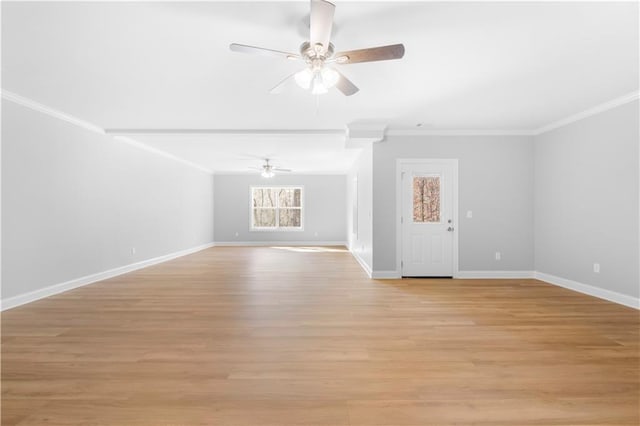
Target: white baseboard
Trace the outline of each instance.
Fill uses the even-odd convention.
[[[585,284],[548,274],[539,272],[535,272],[535,279],[585,294],[606,300],[636,309],[640,309],[640,299],[636,298],[616,292]]]
[[[0,311],[6,310],[28,303],[50,296],[120,275],[154,265],[197,252],[207,248],[213,247],[215,243],[209,243],[203,245],[183,250],[154,258],[93,274],[50,286],[37,290],[8,298],[4,300],[0,301]]]
[[[467,279],[530,279],[535,277],[535,271],[459,271],[454,278]]]
[[[215,246],[346,246],[346,242],[327,241],[317,242],[222,242],[210,243],[176,252],[79,278],[9,298],[0,301],[0,312],[50,296],[157,264],[200,251]],[[459,271],[456,278],[469,279],[497,279],[502,278],[513,279],[534,278],[544,282],[596,297],[636,309],[640,309],[640,299],[630,296],[563,278],[535,271]],[[356,253],[351,251],[353,256],[371,279],[401,279],[400,271],[372,271],[369,265]]]
[[[519,279],[534,278],[534,271],[459,271],[453,278],[466,279]],[[373,278],[378,279],[398,279],[402,278],[400,271],[394,270],[388,271],[373,271]]]
[[[216,241],[214,245],[219,247],[228,246],[275,246],[279,247],[296,246],[340,246],[347,247],[347,241],[229,241],[223,242]]]
[[[467,279],[524,279],[528,278],[530,279],[534,278],[534,271],[459,271],[454,278]],[[372,279],[401,279],[402,277],[401,272],[397,270],[375,270],[371,272],[371,270],[363,266]],[[357,260],[358,259],[361,264],[364,263],[354,254]]]
[[[360,265],[367,274],[369,278],[372,278],[372,271],[370,266],[355,252],[351,250],[350,251],[352,255]]]
[[[374,279],[401,279],[402,277],[400,271],[395,270],[391,270],[387,271],[381,270],[383,271],[373,271],[371,277]]]

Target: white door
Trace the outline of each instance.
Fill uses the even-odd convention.
[[[454,233],[455,229],[453,205],[454,187],[454,160],[435,160],[423,163],[405,164],[401,165],[402,193],[402,276],[413,277],[453,277],[453,267]]]

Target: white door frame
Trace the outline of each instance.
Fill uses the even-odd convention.
[[[459,270],[458,241],[460,220],[458,212],[458,159],[442,159],[438,158],[428,159],[423,158],[421,159],[397,159],[396,162],[396,268],[399,277],[402,277],[402,249],[403,245],[402,236],[402,223],[401,219],[402,215],[402,167],[406,165],[418,165],[438,163],[451,165],[453,177],[453,192],[452,196],[453,202],[453,215],[454,221],[453,225],[454,229],[453,242],[453,278],[459,277]]]

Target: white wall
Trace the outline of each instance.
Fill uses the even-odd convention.
[[[535,137],[535,261],[536,271],[638,298],[640,294],[639,259],[639,157],[639,109],[637,100]],[[600,273],[593,273],[593,263],[600,263]]]
[[[213,176],[185,165],[22,106],[2,100],[2,300],[57,284],[212,242],[213,238]]]
[[[215,243],[231,243],[235,244],[267,242],[333,242],[343,244],[347,242],[346,207],[346,187],[347,183],[345,175],[303,175],[277,174],[274,178],[264,179],[258,174],[232,175],[217,174],[215,178],[215,192],[216,196],[215,213]],[[300,185],[304,187],[304,222],[302,231],[250,231],[250,186],[277,186],[279,185]]]
[[[533,151],[532,138],[527,136],[390,136],[385,141],[373,145],[373,271],[397,271],[396,258],[396,160],[403,158],[459,158],[459,216],[456,221],[459,232],[459,271],[533,271],[534,264],[533,249]],[[499,262],[495,260],[495,251],[501,252],[502,258]],[[467,210],[473,211],[473,218],[469,219],[465,216]]]
[[[367,271],[371,272],[373,265],[372,259],[373,247],[372,217],[373,213],[373,180],[372,157],[372,148],[370,144],[363,148],[359,157],[350,171],[347,178],[349,186],[347,201],[347,214],[349,218],[349,226],[348,230],[349,242],[349,249],[358,259]],[[353,211],[354,203],[357,203],[356,211],[357,217],[357,222],[354,227],[354,215]],[[357,179],[357,195],[355,192],[355,187],[354,183]]]

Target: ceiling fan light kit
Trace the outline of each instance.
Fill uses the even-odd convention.
[[[261,172],[261,176],[265,178],[271,178],[275,176],[275,174],[273,171],[265,169]]]
[[[275,176],[275,172],[291,172],[291,169],[286,169],[274,166],[270,163],[270,159],[265,158],[265,163],[260,167],[250,167],[250,169],[261,170],[261,176],[264,178],[271,178]]]
[[[311,94],[322,94],[327,93],[329,88],[334,87],[338,81],[339,77],[338,73],[334,70],[329,68],[315,68],[309,67],[295,74],[295,81],[300,87],[306,90],[311,89]]]
[[[351,96],[359,91],[358,87],[333,67],[327,66],[331,64],[340,65],[384,60],[399,59],[403,57],[405,50],[403,45],[399,44],[334,53],[334,46],[330,41],[335,5],[325,0],[311,0],[310,25],[310,40],[303,43],[300,49],[300,54],[296,54],[270,49],[234,43],[230,45],[230,49],[235,52],[284,57],[290,60],[304,61],[307,66],[302,70],[284,79],[272,89],[270,93],[279,93],[282,88],[292,77],[298,86],[316,95],[327,93],[330,88],[335,87],[346,96]]]

